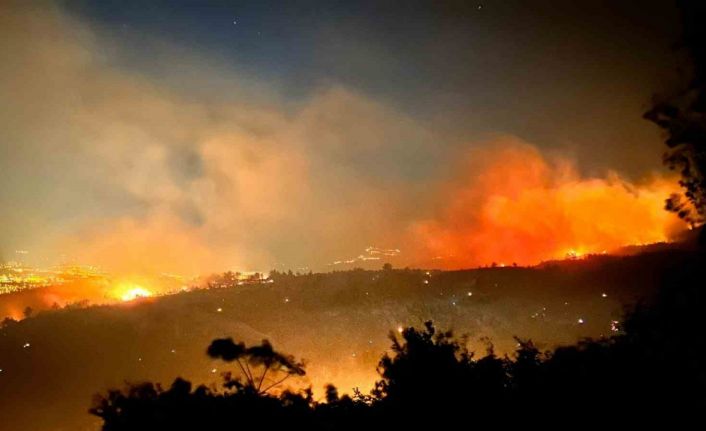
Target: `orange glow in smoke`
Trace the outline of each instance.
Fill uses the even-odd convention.
[[[624,246],[668,241],[671,236],[686,227],[675,215],[664,210],[664,200],[679,188],[676,182],[659,176],[639,184],[631,183],[615,173],[610,173],[603,178],[582,178],[571,163],[565,161],[549,162],[533,146],[512,142],[491,150],[476,151],[462,167],[463,174],[445,184],[441,193],[445,203],[434,217],[416,224],[413,232],[422,237],[427,256],[437,256],[434,265],[447,268],[457,268],[498,263],[528,265],[551,259],[580,258],[586,255],[609,252]]]

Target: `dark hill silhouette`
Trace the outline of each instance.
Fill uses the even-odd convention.
[[[476,424],[495,423],[522,425],[530,417],[552,418],[570,417],[572,421],[599,422],[602,414],[610,415],[611,423],[637,423],[657,420],[684,421],[697,419],[706,407],[706,342],[702,315],[706,305],[706,255],[699,254],[676,265],[662,275],[658,294],[648,303],[639,305],[626,316],[622,333],[608,338],[584,340],[574,345],[541,352],[531,341],[518,339],[514,355],[499,357],[488,343],[484,357],[477,357],[468,347],[468,339],[455,337],[450,331],[438,331],[430,321],[422,329],[404,328],[399,335],[391,332],[391,352],[383,356],[378,365],[379,379],[370,395],[357,393],[355,397],[339,397],[335,387],[328,386],[325,401],[314,401],[309,389],[296,392],[284,391],[275,395],[258,389],[249,373],[243,367],[239,376],[225,375],[222,389],[200,386],[193,391],[189,382],[178,378],[167,391],[149,383],[134,386],[99,397],[90,412],[104,419],[104,431],[171,429],[221,429],[238,425],[254,425],[261,429],[276,429],[285,426],[313,429],[415,429],[423,424],[438,427],[452,426],[472,417]],[[249,352],[267,351],[263,358],[277,358],[292,372],[303,372],[292,358],[275,352],[268,342],[253,349],[229,340],[214,340],[208,353],[232,361],[241,358],[250,361]]]
[[[128,382],[154,381],[169,382],[179,375],[196,385],[212,383],[228,365],[204,355],[204,349],[214,339],[226,337],[252,345],[268,338],[276,348],[307,359],[307,374],[300,380],[312,385],[316,400],[323,398],[322,388],[327,381],[337,384],[340,394],[350,394],[356,385],[367,394],[377,376],[375,369],[381,354],[389,348],[388,331],[399,327],[420,326],[432,319],[438,328],[452,328],[459,334],[469,334],[471,342],[485,336],[493,340],[497,356],[514,353],[517,343],[512,336],[532,339],[541,351],[575,343],[579,338],[610,336],[612,320],[622,321],[623,307],[635,305],[640,298],[653,298],[665,271],[696,258],[694,252],[667,251],[629,256],[602,256],[561,262],[537,268],[490,268],[448,272],[413,270],[369,271],[359,270],[321,274],[281,276],[273,283],[196,291],[119,305],[34,312],[30,318],[0,328],[0,412],[4,418],[0,423],[0,430],[41,430],[60,426],[71,429],[96,429],[99,424],[84,411],[94,392]],[[486,348],[473,347],[481,353]]]

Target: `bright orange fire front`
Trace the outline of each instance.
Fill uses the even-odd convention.
[[[443,195],[447,204],[434,219],[415,225],[415,232],[423,237],[429,255],[438,257],[436,265],[447,268],[492,264],[535,264],[545,260],[564,258],[576,258],[593,253],[609,252],[623,246],[668,241],[673,234],[686,227],[675,215],[664,210],[664,200],[679,188],[676,182],[658,176],[642,184],[634,184],[612,172],[604,178],[580,178],[572,164],[565,161],[549,164],[534,147],[515,143],[499,150],[476,152],[463,169],[464,175],[446,184]]]
[[[141,298],[151,297],[154,294],[149,290],[140,285],[128,282],[124,282],[120,283],[114,292],[114,295],[124,302],[132,301]]]

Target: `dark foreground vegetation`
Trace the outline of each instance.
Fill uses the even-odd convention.
[[[663,275],[661,291],[651,303],[638,306],[627,315],[619,333],[613,337],[583,341],[575,345],[541,353],[530,340],[519,340],[514,356],[498,357],[489,342],[482,357],[467,349],[467,339],[439,330],[429,321],[423,328],[406,328],[399,335],[391,333],[392,351],[380,359],[378,370],[380,376],[371,394],[340,395],[335,387],[329,386],[324,400],[314,400],[311,390],[282,390],[287,380],[305,374],[304,365],[292,357],[275,351],[268,342],[249,347],[229,339],[213,340],[206,354],[230,363],[233,373],[224,373],[221,387],[192,386],[188,381],[177,379],[166,389],[151,383],[139,384],[98,396],[90,412],[104,420],[103,430],[236,429],[252,425],[262,429],[293,427],[297,429],[352,429],[413,428],[421,424],[450,425],[461,421],[469,425],[491,423],[499,425],[531,423],[537,426],[566,416],[585,421],[614,420],[695,419],[706,409],[706,326],[703,312],[706,308],[706,259],[702,253],[675,266]]]

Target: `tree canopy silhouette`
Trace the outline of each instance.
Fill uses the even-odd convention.
[[[243,388],[262,394],[278,386],[292,376],[305,376],[304,363],[296,360],[293,356],[280,353],[274,350],[269,341],[265,339],[258,345],[247,347],[242,343],[235,343],[231,338],[215,339],[208,348],[206,353],[213,358],[219,358],[227,362],[236,362],[245,381],[243,382],[239,379],[232,380],[227,384],[235,386],[242,385]],[[268,382],[268,372],[275,377]],[[259,375],[255,373],[259,370]]]
[[[706,25],[706,4],[700,1],[680,0],[678,3],[682,12],[683,32],[681,45],[687,52],[691,61],[691,67],[685,84],[671,95],[658,98],[650,109],[644,114],[645,118],[653,122],[667,133],[666,145],[670,148],[664,156],[664,163],[672,169],[678,170],[681,176],[680,184],[684,190],[683,195],[674,194],[667,200],[666,208],[676,213],[693,226],[698,226],[706,222]]]
[[[684,420],[696,417],[706,408],[706,341],[703,336],[706,326],[702,317],[706,304],[703,282],[706,278],[706,256],[699,251],[677,264],[663,275],[661,292],[653,302],[643,304],[627,314],[617,335],[541,352],[530,340],[517,339],[515,354],[499,357],[487,340],[484,357],[469,350],[469,337],[455,337],[451,331],[440,331],[429,321],[421,328],[404,328],[400,334],[391,333],[391,351],[381,357],[378,367],[380,378],[371,394],[340,395],[338,389],[329,384],[321,401],[314,400],[311,389],[269,391],[289,376],[303,376],[304,365],[289,355],[277,352],[268,341],[250,347],[227,338],[214,340],[207,350],[209,356],[239,365],[240,379],[224,373],[222,389],[200,386],[193,388],[190,382],[178,378],[166,391],[159,384],[143,383],[97,396],[90,412],[103,420],[103,431],[142,430],[218,429],[253,426],[263,429],[279,429],[287,425],[316,430],[388,429],[414,428],[424,424],[437,427],[449,427],[464,419],[477,425],[486,424],[525,425],[528,417],[550,418],[567,417],[584,421],[599,421],[609,411],[613,421],[646,421],[656,419]]]
[[[374,391],[375,396],[387,406],[405,408],[421,404],[427,409],[445,408],[451,404],[461,404],[472,402],[477,398],[488,400],[491,393],[495,395],[504,385],[503,361],[496,357],[490,348],[487,355],[478,361],[474,360],[474,354],[467,349],[465,339],[456,340],[451,331],[438,331],[431,321],[427,321],[421,331],[412,327],[403,329],[400,339],[391,331],[392,355],[384,355],[379,364],[378,370],[381,376]]]

